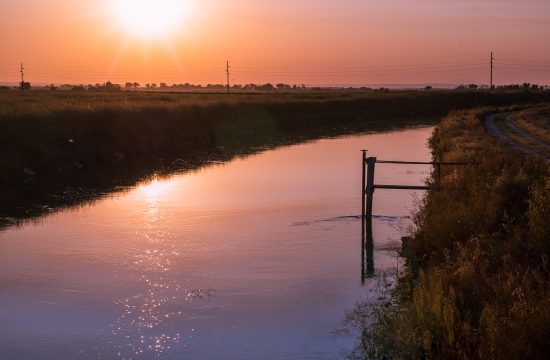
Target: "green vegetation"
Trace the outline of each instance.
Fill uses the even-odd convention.
[[[66,204],[73,205],[85,199],[95,198],[120,186],[129,186],[154,173],[168,173],[173,170],[191,168],[276,146],[330,136],[387,129],[432,121],[455,108],[469,108],[480,105],[504,105],[513,103],[536,102],[550,98],[550,92],[511,91],[491,92],[466,91],[353,92],[253,93],[238,94],[147,92],[29,91],[23,92],[8,91],[0,93],[0,219],[29,217]]]
[[[403,254],[407,260],[408,274],[400,279],[395,291],[396,298],[383,297],[382,302],[351,313],[347,322],[357,326],[367,310],[378,318],[374,325],[365,326],[361,335],[360,356],[372,358],[386,356],[396,359],[546,359],[550,348],[550,223],[550,170],[541,158],[528,158],[507,148],[497,140],[486,135],[481,121],[486,111],[457,111],[446,117],[436,129],[431,140],[434,159],[451,162],[468,162],[466,166],[443,169],[442,190],[429,192],[416,215],[414,236],[403,244]]]

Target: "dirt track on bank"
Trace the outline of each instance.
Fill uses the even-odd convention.
[[[488,134],[497,138],[502,141],[515,150],[523,153],[527,155],[541,157],[548,163],[550,164],[550,145],[542,141],[531,134],[521,129],[513,123],[513,117],[514,113],[500,113],[488,115],[484,120],[484,125],[485,129]],[[502,116],[505,119],[501,120]]]

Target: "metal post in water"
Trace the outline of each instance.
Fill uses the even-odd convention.
[[[366,168],[367,150],[362,150],[362,220],[364,221],[366,214],[365,194],[366,188],[365,190],[366,182]]]
[[[376,158],[374,157],[370,157],[366,159],[367,164],[367,168],[366,191],[366,218],[368,222],[371,222],[372,218],[373,199],[374,191],[374,185]]]

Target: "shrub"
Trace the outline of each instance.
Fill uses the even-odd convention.
[[[442,191],[430,191],[415,217],[416,230],[405,251],[409,271],[395,291],[401,306],[377,313],[375,325],[365,331],[366,339],[373,342],[383,339],[385,346],[377,348],[376,357],[446,359],[546,359],[550,345],[550,269],[549,265],[550,234],[550,174],[546,165],[541,159],[522,157],[486,135],[481,122],[485,110],[456,112],[446,117],[436,129],[430,142],[435,158],[444,161],[466,161],[468,166],[446,169],[442,176]],[[363,345],[364,354],[372,355],[373,344]]]

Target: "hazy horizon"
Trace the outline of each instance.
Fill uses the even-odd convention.
[[[430,86],[436,89],[453,89],[459,86],[466,86],[472,84],[476,85],[480,87],[489,86],[488,84],[472,83],[460,83],[448,84],[428,83],[406,84],[387,84],[383,83],[373,84],[344,84],[306,84],[284,83],[291,86],[295,85],[300,86],[304,86],[307,88],[314,88],[318,87],[323,88],[356,88],[358,89],[364,87],[375,89],[381,88],[396,89],[423,89],[428,86]],[[105,83],[92,82],[94,83],[62,82],[35,82],[30,85],[34,87],[47,87],[53,85],[57,87],[69,85],[73,86],[102,85]],[[19,87],[21,82],[0,82],[0,86]],[[162,90],[158,87],[161,82],[144,83],[138,83],[140,88],[146,88],[146,84],[156,84],[157,86],[156,90]],[[231,86],[236,85],[244,86],[250,84],[254,84],[260,86],[268,83],[261,82],[257,83],[253,83],[243,84],[245,83],[230,84]],[[210,83],[189,83],[190,85],[197,86],[199,85],[206,89],[206,85]],[[183,83],[166,83],[169,87],[173,85],[178,85]],[[112,83],[124,86],[126,82],[117,83],[111,81]],[[532,85],[548,86],[550,85],[539,83]],[[274,86],[281,82],[269,82]],[[223,85],[221,82],[219,83],[213,83],[210,85]],[[504,85],[522,85],[518,83],[516,84],[501,84]]]
[[[490,51],[495,53],[495,84],[531,82],[544,85],[550,83],[550,49],[541,45],[541,39],[550,37],[550,3],[540,0],[513,1],[509,0],[468,0],[460,2],[433,0],[378,2],[367,0],[323,1],[305,0],[298,3],[287,0],[272,2],[265,0],[237,0],[229,2],[220,0],[134,1],[130,5],[121,0],[79,1],[59,0],[54,3],[35,0],[1,1],[0,23],[7,36],[2,41],[3,55],[0,59],[0,82],[19,82],[19,63],[24,62],[26,80],[32,83],[99,83],[104,81],[151,83],[226,83],[225,61],[230,60],[231,83],[283,83],[316,85],[411,84],[488,84]]]

